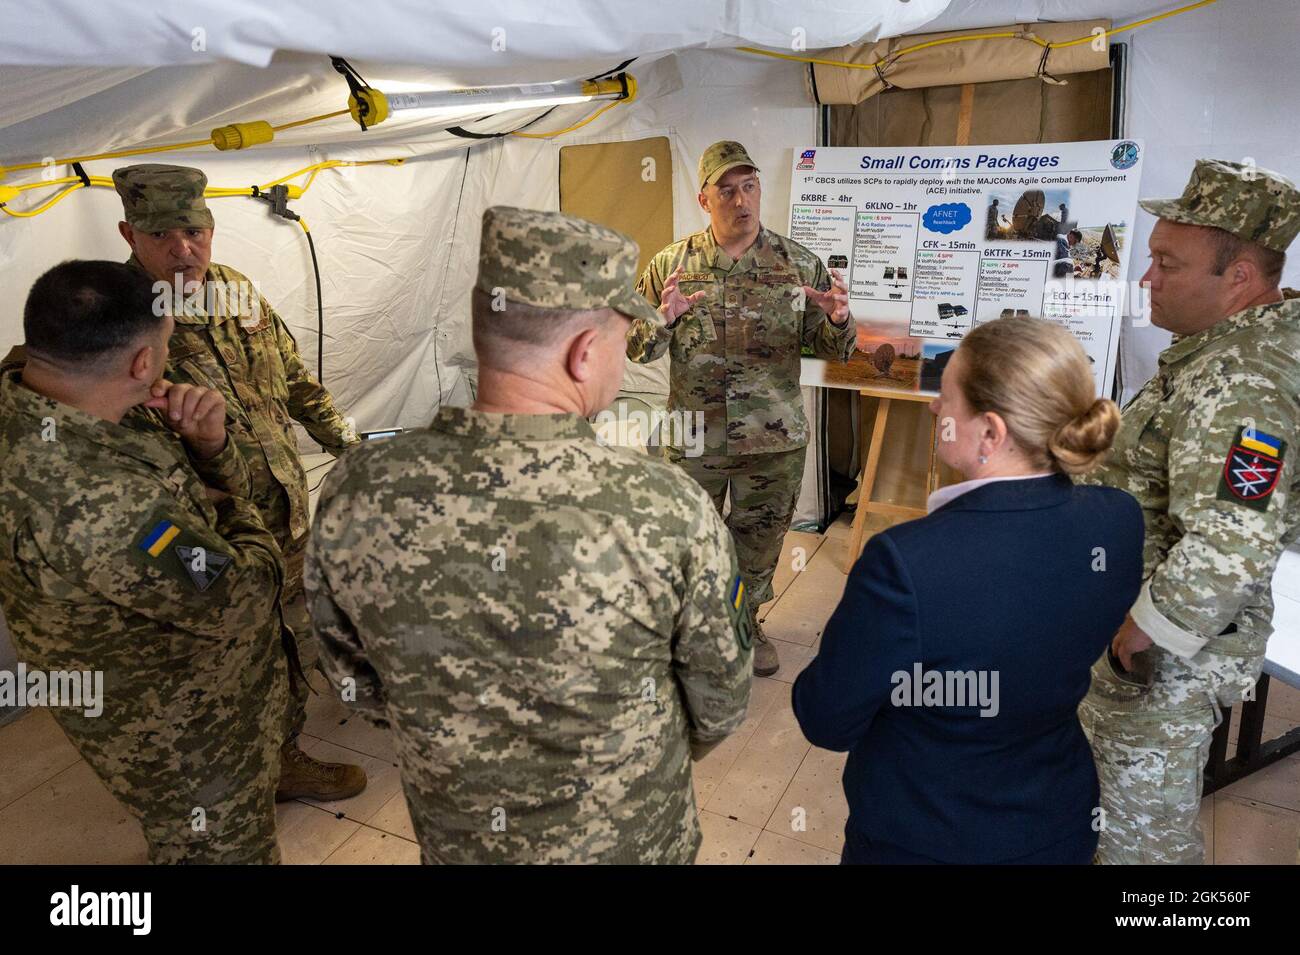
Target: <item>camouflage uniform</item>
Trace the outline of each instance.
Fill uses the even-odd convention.
[[[247,471],[233,442],[210,462],[189,462],[178,440],[136,410],[119,426],[48,399],[22,386],[19,371],[0,375],[0,585],[0,600],[17,648],[32,668],[103,671],[105,708],[97,718],[77,709],[56,706],[51,712],[93,770],[142,825],[153,863],[278,863],[273,797],[279,768],[279,728],[287,692],[280,614],[275,611],[282,579],[279,549],[250,502],[230,496],[214,507],[205,496],[204,484],[247,492]],[[207,571],[189,568],[195,546],[206,548]]]
[[[830,276],[817,255],[790,239],[762,227],[753,245],[735,262],[716,242],[709,228],[667,246],[650,261],[637,289],[657,307],[665,282],[679,265],[685,269],[678,286],[684,296],[706,290],[707,297],[690,308],[670,329],[660,321],[638,320],[629,334],[628,358],[645,363],[671,353],[669,410],[702,416],[704,432],[703,456],[686,458],[680,440],[665,453],[708,491],[720,514],[730,487],[732,504],[727,523],[733,535],[753,614],[772,594],[771,582],[800,489],[809,434],[799,385],[802,347],[822,359],[848,361],[856,342],[854,321],[837,328],[819,307],[803,300],[803,284],[824,292],[832,286]],[[754,165],[739,143],[721,142],[709,148],[700,161],[701,188],[735,165]]]
[[[751,657],[741,582],[725,528],[698,487],[669,465],[634,451],[600,444],[589,422],[574,414],[501,414],[443,407],[428,429],[383,440],[354,451],[337,463],[323,485],[308,557],[307,586],[322,648],[322,666],[335,683],[354,680],[356,705],[374,722],[392,727],[407,800],[425,863],[690,863],[701,843],[689,770],[691,749],[720,740],[742,722],[749,694]],[[632,288],[637,248],[619,233],[571,217],[497,207],[485,213],[478,287],[503,290],[508,301],[564,310],[610,306],[631,316],[651,313]]]
[[[336,456],[359,440],[338,412],[329,393],[315,380],[299,356],[295,340],[282,319],[240,271],[212,263],[206,273],[204,290],[184,296],[174,312],[175,328],[169,344],[168,380],[191,383],[221,391],[226,400],[230,434],[247,461],[252,483],[252,499],[282,550],[285,565],[284,616],[294,633],[304,674],[311,672],[317,661],[317,645],[312,635],[302,587],[302,573],[309,526],[307,485],[292,424],[297,419],[323,448]],[[113,174],[130,225],[145,231],[179,227],[212,228],[212,216],[201,198],[207,177],[198,169],[146,163],[118,169]],[[293,738],[303,726],[309,688],[302,679],[294,679],[284,738]],[[127,263],[144,269],[134,254]]]
[[[1295,461],[1300,425],[1300,300],[1244,309],[1202,332],[1179,339],[1160,355],[1158,372],[1124,409],[1121,428],[1108,463],[1087,479],[1126,490],[1138,500],[1145,512],[1144,587],[1130,615],[1155,643],[1134,658],[1133,673],[1123,673],[1107,653],[1094,665],[1092,686],[1079,711],[1097,760],[1105,815],[1097,861],[1109,863],[1200,863],[1205,855],[1197,818],[1210,740],[1224,708],[1239,703],[1258,679],[1272,620],[1271,579],[1281,551],[1300,534],[1300,485]],[[1300,194],[1282,178],[1260,170],[1258,180],[1242,180],[1237,164],[1200,161],[1182,200],[1141,203],[1162,218],[1220,228],[1281,251],[1300,229]]]

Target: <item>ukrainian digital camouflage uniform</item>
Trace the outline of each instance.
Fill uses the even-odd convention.
[[[279,771],[279,734],[287,691],[278,600],[282,578],[279,548],[250,502],[237,495],[211,505],[203,483],[247,494],[247,470],[233,443],[196,473],[178,440],[138,410],[117,426],[29,391],[12,368],[0,376],[0,603],[20,655],[30,668],[103,672],[103,714],[88,717],[80,708],[52,707],[52,714],[93,770],[142,825],[153,863],[278,863],[273,796]]]
[[[1223,709],[1241,703],[1259,676],[1272,619],[1271,579],[1280,554],[1300,533],[1300,483],[1296,461],[1300,425],[1300,300],[1248,308],[1197,334],[1181,338],[1160,355],[1158,372],[1123,410],[1121,429],[1108,462],[1087,479],[1129,491],[1145,513],[1144,587],[1130,615],[1155,643],[1136,657],[1130,674],[1107,654],[1094,665],[1092,686],[1079,711],[1098,763],[1104,814],[1097,859],[1104,863],[1201,863],[1205,852],[1197,819],[1210,741]],[[1235,164],[1200,162],[1181,206],[1159,201],[1142,205],[1168,219],[1229,228],[1264,244],[1289,243],[1300,223],[1300,201],[1291,186],[1283,204],[1260,216],[1249,201],[1239,199]]]
[[[720,514],[730,485],[732,502],[727,524],[733,536],[753,613],[772,596],[771,582],[800,489],[809,434],[799,383],[801,349],[806,346],[820,359],[847,361],[856,343],[854,322],[838,329],[820,308],[804,299],[803,284],[824,292],[832,286],[829,274],[817,255],[795,242],[761,227],[753,246],[734,261],[706,229],[670,245],[650,260],[637,289],[657,307],[665,282],[679,265],[685,269],[678,286],[683,295],[708,292],[669,328],[660,321],[638,320],[629,334],[628,357],[643,363],[671,353],[669,410],[699,415],[703,422],[703,455],[687,458],[681,441],[666,446],[666,455],[706,489]]]
[[[752,653],[740,577],[727,532],[700,488],[668,463],[599,442],[589,422],[574,414],[499,414],[443,407],[429,428],[366,445],[340,460],[323,484],[308,558],[307,585],[322,650],[322,667],[338,686],[355,686],[355,703],[372,721],[392,728],[411,815],[425,863],[690,863],[700,843],[690,772],[691,748],[713,744],[741,724],[748,701]],[[558,214],[495,208],[485,213],[478,288],[539,308],[587,309],[606,304],[630,315],[654,314],[633,289],[636,245],[614,231]]]

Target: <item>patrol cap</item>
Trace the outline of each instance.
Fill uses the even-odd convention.
[[[744,146],[736,141],[719,141],[708,147],[700,158],[698,170],[701,190],[707,185],[716,183],[721,176],[731,169],[742,166],[752,167],[757,172],[758,168],[748,154]]]
[[[1228,161],[1202,159],[1197,161],[1187,186],[1180,198],[1139,200],[1141,207],[1156,216],[1175,222],[1220,228],[1240,238],[1279,252],[1285,252],[1300,230],[1300,192],[1290,180],[1277,173],[1251,165]]]
[[[663,324],[652,305],[635,289],[639,252],[636,242],[614,230],[564,213],[495,206],[484,211],[476,287],[492,296],[498,288],[512,301],[541,308],[581,310],[611,308],[632,319],[645,319]]]
[[[122,199],[126,221],[132,227],[148,233],[176,228],[214,228],[214,220],[203,196],[208,177],[198,168],[166,164],[137,164],[116,169],[112,175],[116,191]]]

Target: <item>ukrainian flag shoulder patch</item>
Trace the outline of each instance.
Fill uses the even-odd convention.
[[[157,557],[164,553],[167,547],[182,531],[179,527],[166,518],[157,522],[151,530],[146,533],[139,543],[138,547],[152,557]]]
[[[213,546],[212,538],[199,535],[178,524],[162,513],[154,512],[139,531],[129,552],[129,560],[138,567],[147,569],[149,573],[158,573],[194,587],[200,593],[207,591],[226,569],[233,564],[233,554]]]
[[[739,611],[743,605],[744,597],[744,585],[741,577],[738,573],[732,582],[731,589],[730,602],[732,606],[733,610]]]

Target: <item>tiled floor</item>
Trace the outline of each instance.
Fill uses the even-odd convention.
[[[790,533],[775,582],[777,599],[765,607],[765,630],[778,644],[783,666],[773,678],[755,679],[750,711],[741,729],[696,765],[694,780],[704,839],[698,862],[722,864],[836,864],[847,810],[839,783],[845,756],[810,747],[800,733],[791,710],[790,683],[816,652],[822,629],[843,588],[849,528],[842,520],[825,535]],[[44,710],[0,729],[0,863],[134,863],[146,861],[139,827],[112,799]],[[415,864],[419,857],[388,737],[347,712],[330,694],[313,696],[303,747],[320,758],[361,761],[371,778],[367,790],[357,798],[331,805],[296,801],[278,806],[277,815],[284,862],[302,864]],[[1295,863],[1300,821],[1300,755],[1295,755],[1203,800],[1202,814],[1209,859],[1217,863]],[[1266,738],[1300,724],[1300,692],[1274,681],[1269,700]]]

